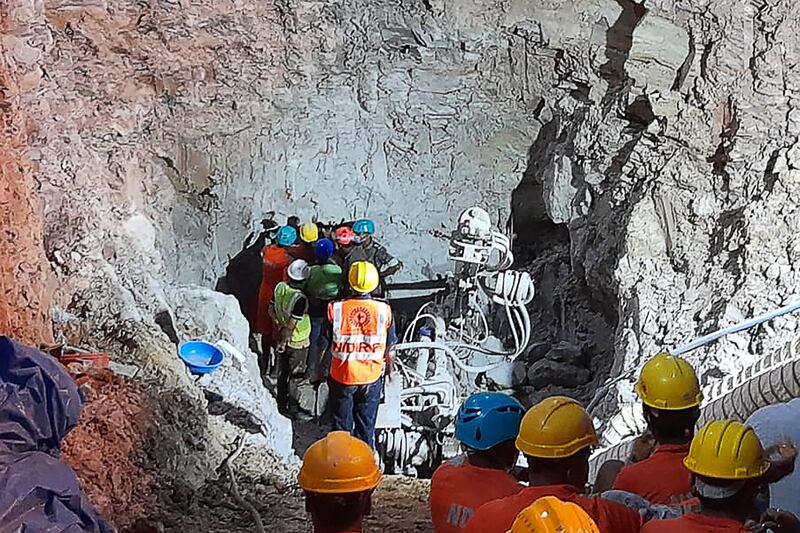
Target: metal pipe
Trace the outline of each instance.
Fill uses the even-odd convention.
[[[797,302],[763,314],[735,325],[730,326],[699,338],[670,351],[671,354],[678,356],[706,345],[724,336],[742,331],[776,318],[800,310],[800,299]]]
[[[386,284],[385,289],[390,291],[395,290],[421,290],[444,289],[448,288],[448,280],[443,278],[443,279],[419,281],[415,282],[401,282]]]

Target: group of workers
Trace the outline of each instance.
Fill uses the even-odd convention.
[[[319,414],[316,394],[302,394],[302,390],[316,389],[326,380],[329,390],[328,402],[334,430],[354,431],[357,437],[374,447],[375,424],[384,376],[391,368],[389,349],[396,339],[390,305],[378,297],[383,293],[382,281],[399,271],[403,265],[374,239],[375,225],[371,219],[360,219],[350,224],[325,227],[312,222],[300,224],[290,219],[289,223],[278,228],[272,241],[262,251],[263,269],[255,331],[261,334],[261,371],[265,378],[277,367],[276,397],[280,411],[285,414]],[[314,397],[314,406],[302,400]],[[295,395],[289,394],[293,383]],[[273,356],[277,364],[270,364]]]
[[[528,533],[686,533],[768,531],[784,533],[800,533],[800,522],[793,513],[769,508],[768,486],[793,472],[796,452],[791,442],[782,440],[765,449],[752,427],[734,420],[712,420],[696,432],[702,394],[694,368],[684,359],[664,353],[653,357],[644,367],[636,386],[653,446],[640,446],[628,465],[608,463],[592,489],[588,488],[590,452],[599,442],[591,415],[575,400],[562,396],[546,398],[526,411],[516,399],[501,393],[481,393],[470,396],[460,408],[456,422],[456,435],[465,453],[438,467],[431,480],[430,507],[435,533]],[[369,445],[345,432],[333,432],[307,449],[299,479],[316,532],[362,532],[364,518],[371,510],[371,496],[381,477]],[[520,452],[527,460],[527,469],[516,467]]]

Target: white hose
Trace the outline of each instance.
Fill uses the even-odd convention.
[[[512,308],[507,302],[504,306],[514,342],[514,349],[513,354],[518,354],[520,347],[520,340],[515,323],[514,317],[512,315]]]
[[[436,342],[423,342],[409,342],[396,345],[391,348],[400,351],[406,350],[428,348],[438,349],[444,351],[453,361],[456,366],[468,373],[479,373],[492,370],[507,363],[506,359],[487,365],[478,367],[465,364],[459,358],[452,348],[444,344]]]

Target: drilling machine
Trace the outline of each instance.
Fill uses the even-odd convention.
[[[442,460],[456,453],[453,423],[459,407],[468,395],[480,390],[478,376],[504,368],[509,369],[512,362],[527,346],[532,331],[526,306],[534,297],[534,284],[527,272],[510,270],[513,260],[510,237],[494,229],[489,214],[481,208],[473,207],[461,213],[457,227],[450,237],[448,256],[454,263],[453,272],[438,281],[390,286],[389,290],[436,286],[442,288],[428,302],[421,306],[393,348],[394,371],[387,380],[376,426],[376,447],[386,472],[429,477]],[[506,335],[491,329],[498,321],[487,319],[499,313],[505,316]]]

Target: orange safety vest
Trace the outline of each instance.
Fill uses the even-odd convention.
[[[378,300],[354,298],[330,303],[328,307],[328,319],[331,323],[333,331],[331,351],[332,355],[330,375],[334,380],[345,385],[361,385],[376,382],[381,376],[384,369],[384,360],[388,339],[388,332],[392,322],[392,313],[389,304]]]

